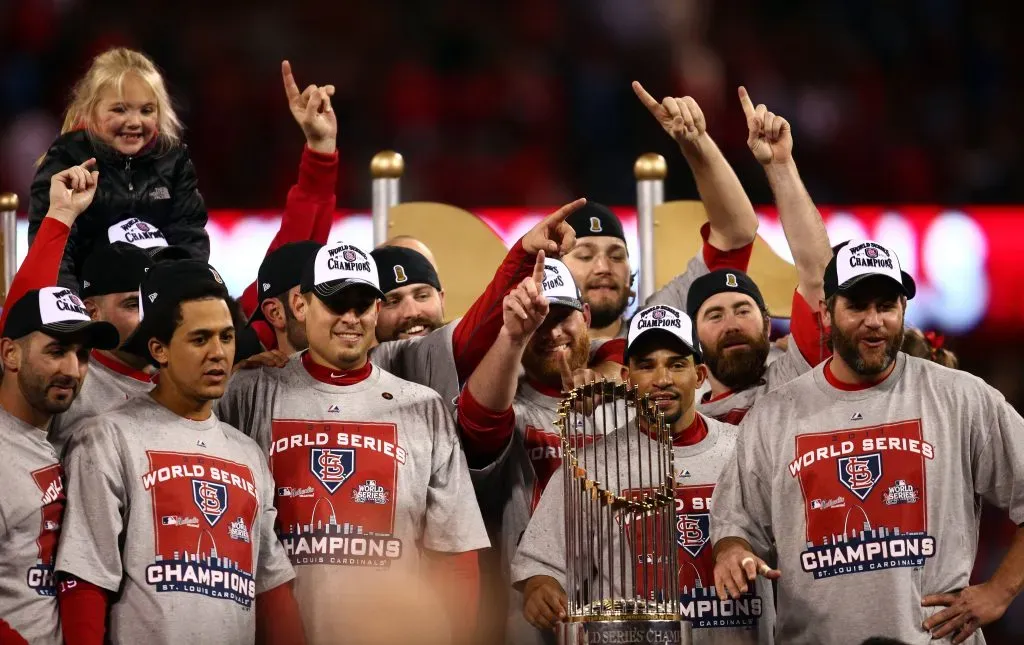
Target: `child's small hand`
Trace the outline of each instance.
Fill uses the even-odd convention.
[[[50,184],[48,217],[57,218],[70,228],[79,215],[89,207],[93,200],[98,184],[99,173],[95,169],[96,161],[93,157],[81,164],[68,168],[52,176]]]

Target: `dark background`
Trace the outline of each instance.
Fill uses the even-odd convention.
[[[735,93],[737,84],[793,123],[796,157],[811,195],[820,203],[1024,204],[1022,10],[1015,4],[948,0],[821,0],[758,2],[747,0],[522,0],[515,2],[448,0],[137,1],[9,0],[0,3],[0,187],[26,197],[34,162],[56,135],[72,83],[85,72],[93,56],[116,44],[142,49],[164,70],[210,208],[277,209],[293,179],[303,137],[287,111],[278,68],[283,57],[291,60],[300,85],[334,83],[342,167],[337,189],[339,208],[366,208],[370,204],[368,162],[376,151],[393,147],[406,157],[403,199],[449,202],[464,207],[556,204],[581,195],[609,204],[630,204],[636,197],[631,164],[641,152],[660,151],[670,162],[666,199],[697,197],[676,149],[631,93],[630,80],[640,80],[654,96],[692,94],[706,113],[709,131],[726,152],[755,204],[772,201],[764,178],[745,145],[746,130]],[[1020,337],[994,345],[992,338],[949,338],[965,369],[985,377],[1022,410]],[[985,524],[978,572],[991,573],[1012,530],[998,514]],[[987,629],[990,643],[1020,643],[1024,637],[1024,605],[1019,601],[999,625]]]

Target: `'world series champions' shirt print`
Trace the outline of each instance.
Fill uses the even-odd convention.
[[[63,470],[60,464],[55,464],[36,470],[31,473],[33,479],[40,491],[40,520],[38,537],[36,543],[38,550],[37,562],[26,574],[27,585],[40,596],[55,596],[56,592],[53,571],[61,523],[65,505],[65,499],[63,481]]]
[[[802,569],[817,579],[897,567],[919,567],[935,553],[935,538],[928,533],[925,462],[935,458],[933,445],[923,440],[919,419],[857,429],[796,436],[796,457],[788,466],[790,476],[798,479],[803,496],[806,519],[806,547],[800,555]]]
[[[207,455],[172,452],[147,451],[150,469],[143,477],[143,486],[152,496],[155,548],[155,561],[146,569],[146,581],[159,592],[183,592],[230,600],[245,607],[250,607],[256,595],[253,567],[252,533],[258,508],[253,475],[247,466]]]
[[[402,555],[402,541],[393,535],[395,522],[395,495],[399,465],[406,462],[406,451],[397,445],[397,426],[393,423],[353,422],[318,422],[273,419],[270,464],[277,484],[278,534],[293,565],[316,564],[385,567]]]

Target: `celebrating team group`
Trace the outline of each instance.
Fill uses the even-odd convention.
[[[770,185],[797,273],[788,334],[773,343],[771,313],[748,269],[758,224],[753,207],[692,97],[655,99],[637,82],[632,85],[640,103],[680,147],[707,213],[702,247],[679,274],[627,317],[638,258],[629,258],[622,225],[610,208],[579,198],[543,219],[511,247],[484,291],[462,317],[445,323],[443,290],[434,258],[422,242],[402,236],[373,249],[330,237],[339,159],[332,85],[297,87],[290,64],[281,65],[287,103],[306,140],[279,229],[252,284],[236,302],[209,259],[205,206],[162,78],[148,57],[118,48],[100,55],[75,89],[63,132],[40,162],[30,205],[30,248],[9,292],[0,321],[0,642],[80,645],[214,643],[322,644],[376,642],[547,643],[567,613],[564,493],[557,408],[567,391],[600,378],[631,382],[661,410],[671,431],[675,470],[680,611],[694,643],[858,643],[875,636],[906,643],[984,643],[980,627],[999,618],[1024,584],[1024,418],[979,378],[903,352],[905,310],[917,287],[886,240],[830,240],[793,161],[790,124],[739,90],[750,146]],[[1008,554],[988,581],[971,585],[982,501],[1004,510],[1018,527]]]

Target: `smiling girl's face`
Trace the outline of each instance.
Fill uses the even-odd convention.
[[[130,156],[138,154],[156,135],[159,115],[157,97],[148,85],[137,74],[127,74],[123,80],[121,93],[114,84],[108,85],[101,90],[94,114],[94,134],[101,140],[122,154]]]

